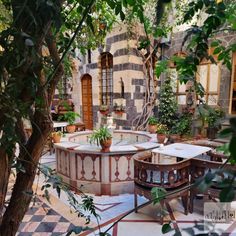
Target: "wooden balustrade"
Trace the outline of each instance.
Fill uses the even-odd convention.
[[[209,160],[200,159],[196,158],[188,159],[172,164],[153,163],[154,156],[153,158],[151,151],[147,151],[138,153],[133,156],[134,160],[134,168],[135,198],[135,208],[138,206],[137,195],[142,195],[149,199],[152,199],[151,193],[151,189],[154,187],[164,188],[168,193],[173,192],[174,194],[170,195],[159,202],[163,206],[165,202],[170,200],[174,198],[181,197],[185,211],[185,214],[188,214],[188,209],[193,213],[193,207],[194,199],[199,192],[199,191],[196,185],[190,189],[187,188],[183,189],[184,187],[189,185],[190,183],[194,183],[198,178],[203,176],[210,171],[212,173],[218,170],[222,163],[218,161],[212,161],[212,156],[210,156]],[[212,184],[209,188],[206,194],[212,197],[218,197],[221,190],[216,183],[217,179],[216,178],[212,180]],[[236,171],[236,165],[225,164],[224,170]],[[223,174],[217,172],[216,177],[224,179],[228,177],[226,172],[224,176]],[[176,190],[181,190],[175,194]],[[161,223],[164,221],[161,219]]]
[[[204,195],[209,199],[219,198],[219,195],[222,189],[218,184],[218,180],[219,181],[223,180],[229,177],[227,171],[236,171],[236,167],[235,165],[227,164],[224,166],[224,173],[220,172],[219,173],[219,169],[222,165],[222,163],[217,161],[204,160],[195,158],[191,160],[191,182],[193,183],[199,178],[204,176],[208,173],[215,173],[216,175],[206,192],[202,193]],[[196,186],[190,189],[190,204],[189,209],[192,214],[193,210],[194,200],[197,194],[201,193],[201,192],[198,187],[199,186]]]
[[[183,187],[189,186],[190,160],[186,160],[172,164],[158,164],[152,163],[152,155],[150,151],[145,151],[147,152],[138,153],[133,156],[134,160],[134,167],[135,197],[135,208],[138,206],[137,195],[141,195],[147,198],[151,199],[151,188],[156,187],[160,187],[165,188],[167,192],[174,192],[171,195],[160,200],[161,206],[164,206],[165,202],[170,200],[174,198],[181,197],[182,199],[185,214],[189,214],[188,213],[189,189]],[[161,217],[160,222],[163,223],[163,217]],[[174,193],[178,188],[180,191]]]

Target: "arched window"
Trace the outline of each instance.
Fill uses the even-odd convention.
[[[173,89],[174,94],[176,95],[177,103],[180,105],[186,105],[186,85],[182,83],[182,85],[178,79],[178,74],[177,72],[175,63],[171,62],[169,66],[170,66],[170,75],[172,80],[174,84]],[[182,52],[175,53],[174,56],[183,57],[183,58],[186,57],[187,54],[186,53],[181,51]]]
[[[213,105],[213,106],[218,104],[219,95],[220,75],[220,67],[219,63],[215,64],[208,60],[204,59],[204,61],[203,59],[198,67],[198,68],[197,72],[195,76],[197,82],[200,82],[204,89],[204,96],[202,99],[209,105]],[[174,92],[176,95],[177,100],[178,104],[183,105],[187,104],[186,103],[186,85],[183,83],[182,85],[177,79],[178,77],[176,69],[174,64],[170,66],[171,75],[176,84],[174,88]],[[213,48],[210,48],[208,53],[213,56],[217,63],[217,57],[213,55]],[[176,55],[185,57],[184,53],[177,53],[179,54],[174,54]]]
[[[110,53],[106,52],[101,54],[101,85],[100,96],[101,104],[106,105],[112,105],[113,86],[113,57]]]

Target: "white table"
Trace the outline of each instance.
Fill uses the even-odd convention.
[[[59,130],[64,131],[64,129],[68,124],[68,122],[53,122],[53,128],[56,129],[61,129]]]
[[[153,149],[152,152],[153,153],[166,155],[181,158],[188,159],[193,158],[197,156],[205,153],[211,150],[211,148],[207,147],[200,146],[182,143],[176,143],[168,145]]]

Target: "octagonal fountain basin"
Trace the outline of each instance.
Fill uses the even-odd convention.
[[[97,195],[114,195],[124,193],[132,193],[134,185],[133,183],[134,173],[133,161],[132,156],[139,151],[148,150],[155,148],[159,146],[157,142],[156,135],[150,134],[146,132],[131,131],[121,130],[113,131],[112,138],[112,145],[109,152],[104,153],[100,151],[101,147],[96,145],[89,144],[89,137],[92,133],[92,131],[86,131],[67,136],[65,140],[60,143],[55,144],[56,156],[56,168],[58,173],[62,176],[63,180],[69,184],[75,190],[80,188],[83,186],[82,190],[85,192],[93,193]]]

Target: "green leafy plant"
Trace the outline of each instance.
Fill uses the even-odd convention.
[[[175,124],[177,113],[177,109],[178,109],[175,95],[174,95],[172,86],[171,79],[170,77],[167,77],[164,82],[161,88],[160,95],[159,115],[159,119],[160,123],[167,125],[168,128],[170,128]]]
[[[65,121],[69,123],[69,125],[73,125],[74,124],[77,117],[81,117],[80,116],[78,113],[71,111],[69,111],[59,117],[59,120],[61,120]]]
[[[156,117],[152,116],[150,118],[149,116],[148,123],[150,125],[157,125],[158,123],[158,121]]]
[[[107,111],[109,109],[108,105],[102,104],[101,106],[100,104],[99,110],[102,111]]]
[[[51,133],[51,136],[58,135],[58,136],[62,136],[64,134],[60,131],[55,131]]]
[[[156,133],[159,134],[168,134],[168,130],[169,132],[167,125],[159,123],[158,122],[157,127]]]
[[[63,137],[65,137],[65,134],[63,132],[59,131],[53,131],[51,134],[51,136],[57,135]]]
[[[224,111],[219,108],[212,108],[207,111],[209,112],[207,117],[206,118],[207,124],[208,122],[208,127],[211,128],[218,128],[220,124],[221,119],[224,117]]]
[[[182,114],[179,118],[175,125],[171,128],[170,133],[173,134],[185,135],[189,135],[191,131],[192,120],[192,116],[188,114]]]
[[[112,136],[110,132],[106,126],[102,127],[98,129],[93,131],[92,135],[89,138],[89,142],[92,144],[93,143],[97,145],[97,146],[101,145],[99,144],[104,141],[112,138]]]
[[[116,102],[113,107],[113,110],[116,111],[125,111],[125,106],[122,105],[124,104],[118,105]]]

